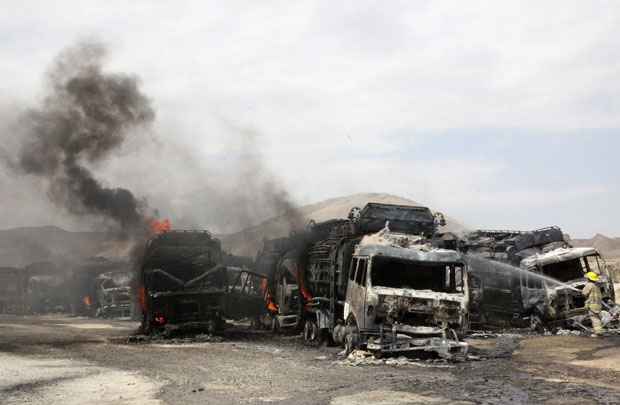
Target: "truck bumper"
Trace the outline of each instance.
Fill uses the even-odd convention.
[[[297,327],[299,321],[299,317],[296,315],[276,315],[276,316],[278,323],[280,329],[289,329]]]
[[[468,351],[468,344],[464,342],[438,337],[422,338],[413,338],[406,336],[398,336],[395,338],[389,335],[380,337],[369,337],[366,346],[367,350],[376,355],[403,353],[401,354],[411,353],[411,354],[427,352],[435,353],[443,358],[451,358],[455,356],[466,356]]]

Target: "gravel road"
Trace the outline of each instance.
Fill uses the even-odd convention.
[[[59,316],[21,317],[2,315],[0,319],[0,404],[40,403],[53,404],[258,404],[262,403],[305,404],[539,404],[577,404],[620,403],[620,337],[596,339],[576,336],[525,336],[509,334],[471,340],[472,350],[481,359],[458,363],[435,361],[397,361],[390,359],[380,362],[349,361],[338,356],[339,348],[324,347],[316,349],[304,347],[296,336],[274,336],[266,332],[255,332],[239,327],[227,331],[221,341],[160,341],[144,343],[128,343],[127,339],[138,325],[132,322],[108,321]]]

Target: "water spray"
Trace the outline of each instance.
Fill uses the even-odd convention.
[[[551,284],[556,285],[581,293],[579,289],[553,278],[539,273],[532,272],[522,268],[494,260],[475,254],[468,253],[464,255],[466,262],[470,265],[474,262],[482,266],[491,267],[505,270],[511,273],[515,276],[525,274],[529,277],[535,278],[542,281],[545,281]]]

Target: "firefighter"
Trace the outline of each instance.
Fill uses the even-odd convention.
[[[602,335],[603,329],[601,318],[602,302],[602,295],[601,290],[597,283],[599,280],[599,275],[594,272],[588,272],[585,276],[587,280],[586,284],[581,293],[586,297],[586,307],[588,310],[594,333],[591,337],[598,337]]]

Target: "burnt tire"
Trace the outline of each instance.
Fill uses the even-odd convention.
[[[150,335],[153,333],[153,329],[152,320],[151,316],[147,313],[148,314],[143,314],[142,322],[140,326],[140,331],[141,333],[146,335]]]
[[[346,330],[347,328],[346,334],[344,340],[345,354],[347,355],[349,354],[359,347],[360,336],[359,335],[359,329],[357,323],[353,317],[348,317],[346,324]]]
[[[355,350],[356,346],[353,335],[348,333],[345,337],[344,342],[344,347],[345,355],[347,355],[347,356]]]
[[[279,321],[278,320],[276,316],[272,317],[271,326],[271,332],[274,333],[279,333],[280,329]]]
[[[307,319],[304,324],[303,336],[305,344],[312,347],[318,347],[323,343],[324,339],[324,335],[320,329],[315,321]]]
[[[529,326],[531,331],[538,333],[544,333],[544,325],[541,318],[538,314],[531,314],[529,318],[530,322]]]

